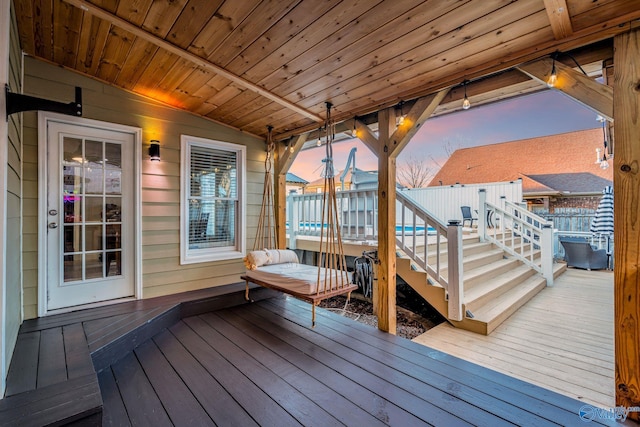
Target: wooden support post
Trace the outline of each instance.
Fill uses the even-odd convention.
[[[638,115],[640,108],[640,30],[635,30],[614,37],[614,99],[616,147],[614,162],[614,218],[615,226],[614,239],[615,243],[614,300],[615,326],[615,380],[616,406],[633,407],[640,407],[640,276],[638,266],[640,262],[640,180],[640,122]],[[629,418],[639,421],[640,412],[629,412]]]
[[[278,248],[283,249],[287,248],[286,233],[286,175],[291,166],[301,149],[307,136],[303,134],[299,136],[289,144],[294,148],[292,152],[283,147],[277,146],[274,155],[274,197],[275,209],[276,237]]]
[[[276,231],[276,242],[279,249],[285,249],[287,245],[286,238],[286,172],[283,174],[276,174],[274,177],[274,195]]]
[[[395,113],[393,108],[379,112],[379,129],[378,172],[378,255],[380,262],[378,269],[378,312],[378,329],[392,334],[396,334],[396,260],[395,223],[396,211],[395,207],[396,197],[396,157],[391,155],[390,136],[393,132],[391,125],[395,130]]]

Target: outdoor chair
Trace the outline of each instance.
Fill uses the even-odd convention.
[[[609,255],[605,249],[596,249],[587,241],[580,239],[563,238],[559,240],[565,251],[565,258],[568,267],[574,267],[589,270],[607,269],[609,265]]]
[[[470,222],[470,227],[473,227],[473,222],[478,220],[478,218],[474,218],[472,215],[470,206],[461,206],[462,216],[463,217],[462,224],[464,227],[465,222],[468,221]]]

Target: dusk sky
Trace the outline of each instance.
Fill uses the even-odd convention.
[[[453,150],[472,146],[492,144],[599,127],[596,113],[582,106],[559,92],[550,90],[485,106],[472,107],[468,110],[429,119],[399,156],[398,161],[399,167],[410,158],[423,159],[433,171],[446,161],[445,147],[449,145]],[[349,151],[357,146],[356,165],[361,170],[377,170],[377,159],[361,142],[354,139],[334,144],[334,163],[336,171],[344,169]],[[303,151],[298,155],[291,168],[291,172],[308,181],[312,181],[320,178],[325,151],[324,147]]]

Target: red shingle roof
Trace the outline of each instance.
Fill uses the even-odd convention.
[[[555,191],[553,189],[531,179],[526,175],[536,175],[587,172],[612,182],[612,168],[603,171],[596,163],[596,148],[603,148],[603,137],[601,128],[588,130],[468,148],[456,150],[432,180],[429,186],[508,181],[523,178],[523,193]]]

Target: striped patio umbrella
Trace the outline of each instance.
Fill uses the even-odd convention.
[[[599,235],[611,235],[614,230],[614,209],[613,188],[607,185],[603,191],[603,195],[600,201],[590,227],[590,232]]]

